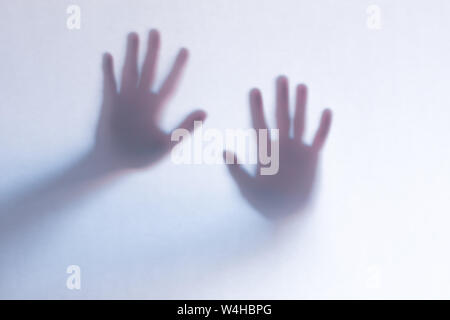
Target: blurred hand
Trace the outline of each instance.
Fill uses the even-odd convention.
[[[238,164],[236,155],[230,153],[227,157],[234,157],[234,164],[229,164],[228,168],[244,197],[254,208],[267,217],[274,218],[283,217],[298,212],[309,200],[315,178],[319,154],[327,137],[331,123],[331,110],[325,110],[322,115],[319,127],[310,146],[303,141],[303,136],[305,125],[305,109],[307,97],[307,87],[299,84],[296,89],[296,100],[295,113],[293,121],[293,137],[290,136],[290,126],[288,83],[287,77],[280,76],[276,82],[276,119],[279,132],[279,172],[274,175],[260,175],[261,164],[258,157],[257,173],[253,176],[249,174]],[[256,130],[268,128],[264,117],[262,97],[259,90],[253,89],[250,93],[250,106],[253,125]],[[228,150],[223,156],[226,160]],[[269,140],[266,145],[270,146]]]
[[[172,133],[166,133],[160,129],[159,124],[162,110],[169,98],[173,95],[188,57],[188,52],[185,48],[180,50],[172,68],[167,77],[158,91],[152,90],[154,82],[160,42],[159,32],[152,30],[149,34],[145,59],[140,71],[138,67],[138,53],[139,39],[137,33],[130,33],[128,37],[126,55],[121,78],[120,88],[117,88],[114,72],[112,56],[108,53],[104,54],[103,63],[104,85],[102,108],[97,128],[96,141],[93,153],[115,169],[140,168],[148,167],[159,160],[170,151],[174,144],[170,139]],[[177,127],[193,131],[194,121],[203,121],[207,115],[202,111],[195,111],[188,115]]]

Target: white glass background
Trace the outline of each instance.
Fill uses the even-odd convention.
[[[205,128],[250,128],[247,93],[253,86],[262,89],[270,125],[274,124],[274,79],[281,74],[288,75],[292,89],[297,82],[310,86],[306,139],[312,138],[323,108],[332,108],[334,117],[329,138],[323,150],[313,204],[289,225],[277,226],[261,218],[240,196],[224,165],[174,165],[169,158],[148,170],[130,174],[97,189],[58,212],[42,216],[36,224],[6,238],[0,245],[0,298],[60,298],[64,299],[123,298],[238,298],[449,298],[450,186],[450,42],[447,38],[450,27],[450,2],[443,0],[314,1],[292,0],[138,0],[39,0],[0,0],[0,198],[6,202],[28,185],[35,185],[64,170],[90,147],[100,106],[102,78],[101,57],[106,50],[114,55],[117,75],[123,60],[127,32],[137,31],[143,41],[152,27],[161,30],[162,46],[158,74],[162,80],[181,45],[191,50],[189,62],[177,94],[166,109],[163,125],[168,130],[193,108],[203,108],[209,113]],[[66,286],[67,265],[81,266],[81,290],[69,290]],[[81,8],[81,30],[68,30],[66,8],[73,3]],[[377,5],[381,11],[381,30],[368,28],[368,6]]]

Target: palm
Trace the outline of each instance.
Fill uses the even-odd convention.
[[[117,89],[113,68],[112,56],[105,53],[103,66],[104,72],[104,90],[102,111],[98,125],[95,151],[102,156],[107,158],[117,166],[123,168],[139,168],[152,165],[168,153],[173,146],[170,138],[171,134],[160,129],[159,123],[162,109],[173,93],[187,59],[188,54],[186,49],[181,49],[177,57],[173,67],[160,89],[156,92],[151,90],[153,85],[159,48],[159,35],[155,30],[149,34],[148,48],[142,70],[139,74],[137,59],[138,53],[138,36],[133,33],[128,36],[127,52],[123,69],[120,90]],[[202,111],[195,111],[185,118],[179,126],[192,131],[194,121],[204,120],[206,114]]]
[[[307,202],[310,197],[315,178],[319,152],[324,143],[331,124],[331,113],[328,109],[323,113],[320,126],[313,141],[312,145],[308,145],[303,142],[303,137],[305,117],[306,93],[306,87],[302,85],[297,86],[296,110],[293,121],[294,131],[294,136],[290,137],[290,122],[288,96],[288,83],[286,77],[280,77],[277,81],[277,100],[276,115],[279,132],[279,171],[273,175],[260,175],[261,164],[258,160],[257,172],[255,176],[250,175],[237,164],[229,165],[230,172],[238,185],[243,196],[253,207],[264,215],[270,217],[282,217],[299,211]],[[268,129],[264,117],[261,93],[255,89],[250,94],[250,103],[254,129]]]

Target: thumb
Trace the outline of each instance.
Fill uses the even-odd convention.
[[[169,134],[169,138],[175,130],[180,129],[184,129],[190,132],[194,131],[194,122],[197,121],[203,121],[205,120],[207,115],[205,111],[201,110],[197,110],[192,112],[187,116],[185,118],[177,127],[172,130],[170,136]],[[172,148],[180,142],[183,140],[178,140],[180,141],[171,141],[172,147]]]

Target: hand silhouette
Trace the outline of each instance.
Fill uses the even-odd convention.
[[[104,54],[103,63],[104,85],[102,108],[97,128],[96,141],[93,153],[110,164],[114,169],[143,168],[154,164],[170,151],[174,144],[170,139],[171,134],[162,131],[158,125],[163,107],[174,92],[188,57],[188,51],[184,48],[180,50],[169,74],[157,92],[151,90],[154,82],[158,53],[160,44],[159,33],[153,29],[149,34],[147,51],[141,72],[139,74],[138,61],[138,49],[139,39],[137,33],[130,33],[128,37],[126,56],[123,68],[120,88],[118,92],[114,73],[112,56],[108,53]],[[194,127],[194,121],[203,121],[206,116],[205,112],[199,110],[193,112],[182,121],[177,128],[182,128],[192,131]]]
[[[132,32],[128,37],[127,49],[120,88],[118,92],[114,74],[112,57],[108,53],[103,56],[103,102],[97,128],[95,145],[93,149],[84,154],[66,169],[24,191],[5,202],[0,202],[0,243],[6,243],[9,235],[23,234],[23,228],[43,222],[48,217],[80,199],[87,194],[107,185],[113,179],[119,176],[116,171],[123,169],[148,167],[163,157],[175,144],[170,140],[171,135],[161,130],[158,126],[161,110],[174,91],[188,56],[187,49],[181,49],[169,74],[157,93],[151,91],[155,75],[156,63],[159,47],[159,35],[157,31],[150,31],[147,52],[141,73],[138,75],[138,36]],[[202,111],[196,111],[187,116],[178,127],[193,130],[195,120],[204,120],[206,114]]]
[[[261,165],[259,160],[257,167],[257,174],[253,176],[247,173],[238,163],[236,155],[228,151],[224,151],[224,159],[234,157],[234,163],[228,165],[228,169],[238,186],[243,197],[257,210],[265,216],[271,218],[283,217],[299,211],[307,202],[310,197],[315,177],[319,153],[327,137],[331,123],[331,110],[325,110],[322,115],[319,127],[311,145],[303,143],[303,136],[305,124],[305,110],[307,95],[307,87],[299,84],[296,89],[296,103],[293,123],[294,135],[290,138],[290,127],[288,81],[286,77],[280,76],[276,82],[276,118],[279,131],[279,171],[274,175],[259,175]],[[253,126],[256,130],[268,128],[264,116],[261,92],[257,89],[253,89],[250,93],[250,106]]]

